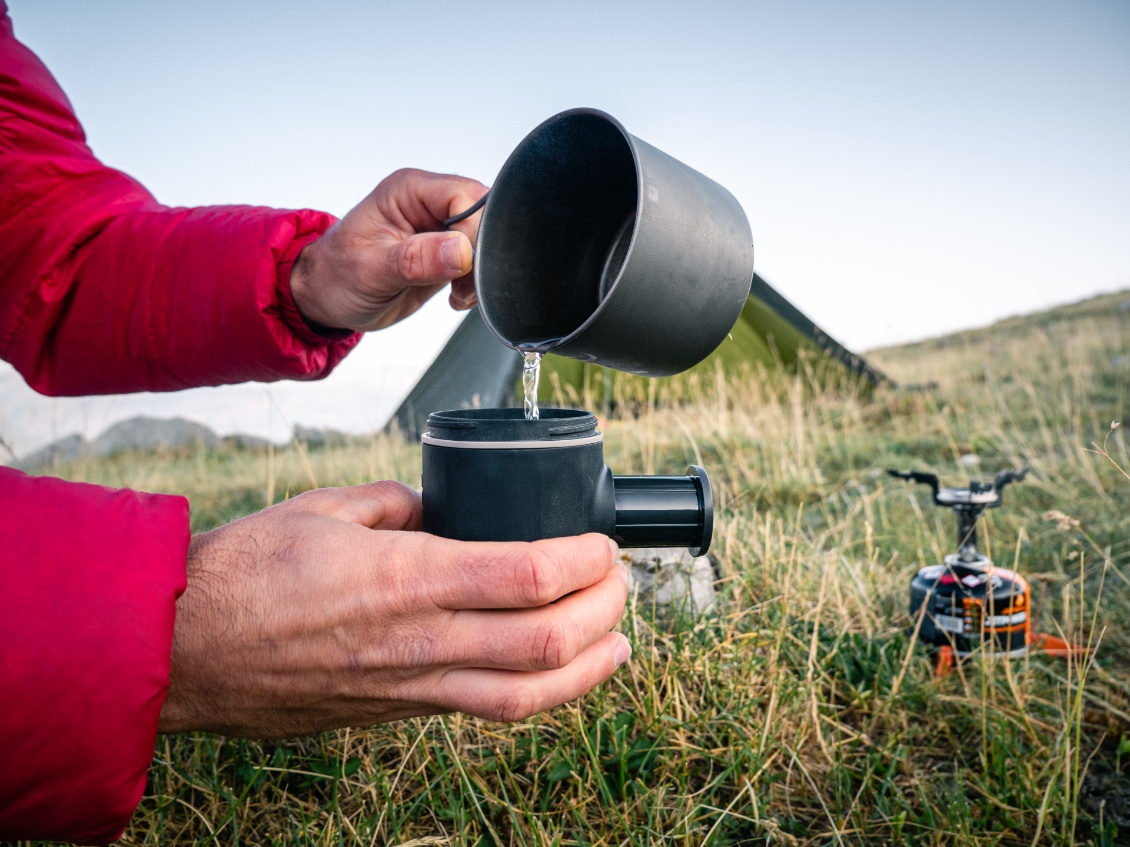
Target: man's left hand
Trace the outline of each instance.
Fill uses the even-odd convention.
[[[366,331],[384,328],[408,316],[450,282],[450,303],[454,309],[466,310],[475,304],[473,281],[470,275],[479,217],[478,213],[455,225],[452,231],[443,230],[443,220],[461,213],[479,200],[488,189],[476,180],[404,168],[384,179],[367,197],[319,239],[302,249],[291,273],[291,291],[301,314],[311,324],[327,328]]]

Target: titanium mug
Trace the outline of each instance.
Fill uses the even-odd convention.
[[[510,155],[494,183],[479,226],[474,276],[483,321],[503,343],[521,350],[546,351],[641,375],[664,376],[684,371],[708,356],[729,333],[746,301],[754,269],[750,225],[738,201],[722,186],[631,134],[614,118],[596,109],[573,109],[553,116],[531,132]]]

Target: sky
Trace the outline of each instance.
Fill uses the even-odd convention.
[[[757,271],[836,339],[857,351],[990,323],[998,319],[1130,285],[1130,2],[987,0],[945,2],[570,2],[385,3],[354,0],[158,3],[141,0],[8,0],[16,34],[46,62],[70,97],[98,157],[138,178],[166,205],[254,204],[345,213],[385,175],[404,166],[459,173],[490,183],[512,149],[537,123],[563,109],[587,105],[612,113],[634,134],[723,184],[738,198],[752,223]],[[128,397],[52,400],[35,396],[8,366],[0,364],[0,437],[20,455],[72,431],[95,437],[113,421],[137,414],[193,417],[221,432],[241,431],[283,438],[294,423],[364,432],[381,426],[460,320],[441,297],[394,329],[370,334],[332,376],[318,384],[279,383]]]

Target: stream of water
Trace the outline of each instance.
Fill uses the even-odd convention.
[[[523,360],[523,369],[522,378],[524,394],[524,410],[526,420],[535,420],[539,419],[538,390],[540,375],[540,366],[544,353],[531,350],[520,350]]]

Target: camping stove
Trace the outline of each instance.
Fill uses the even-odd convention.
[[[957,526],[957,551],[945,557],[944,563],[921,568],[911,582],[909,611],[917,623],[920,617],[918,638],[933,649],[948,648],[958,657],[964,657],[980,647],[997,654],[1020,655],[1027,651],[1030,640],[1030,590],[1026,580],[1013,571],[994,566],[990,559],[977,549],[976,524],[985,509],[1000,507],[1004,486],[1025,479],[1028,468],[999,472],[992,482],[984,483],[972,480],[967,488],[942,488],[936,474],[887,470],[891,476],[931,486],[934,504],[954,510]]]
[[[1018,656],[1035,650],[1047,656],[1067,659],[1091,655],[1093,648],[1074,644],[1056,636],[1031,631],[1031,593],[1027,581],[1014,571],[994,566],[989,558],[976,549],[976,523],[985,509],[1000,507],[1004,486],[1025,479],[1028,468],[999,472],[990,484],[971,480],[968,488],[941,488],[936,474],[887,470],[891,476],[931,486],[934,504],[954,510],[957,524],[957,552],[946,556],[943,563],[921,568],[911,582],[909,610],[918,627],[918,636],[936,655],[936,675],[945,676],[953,669],[956,660],[966,657],[979,648],[998,656]]]

